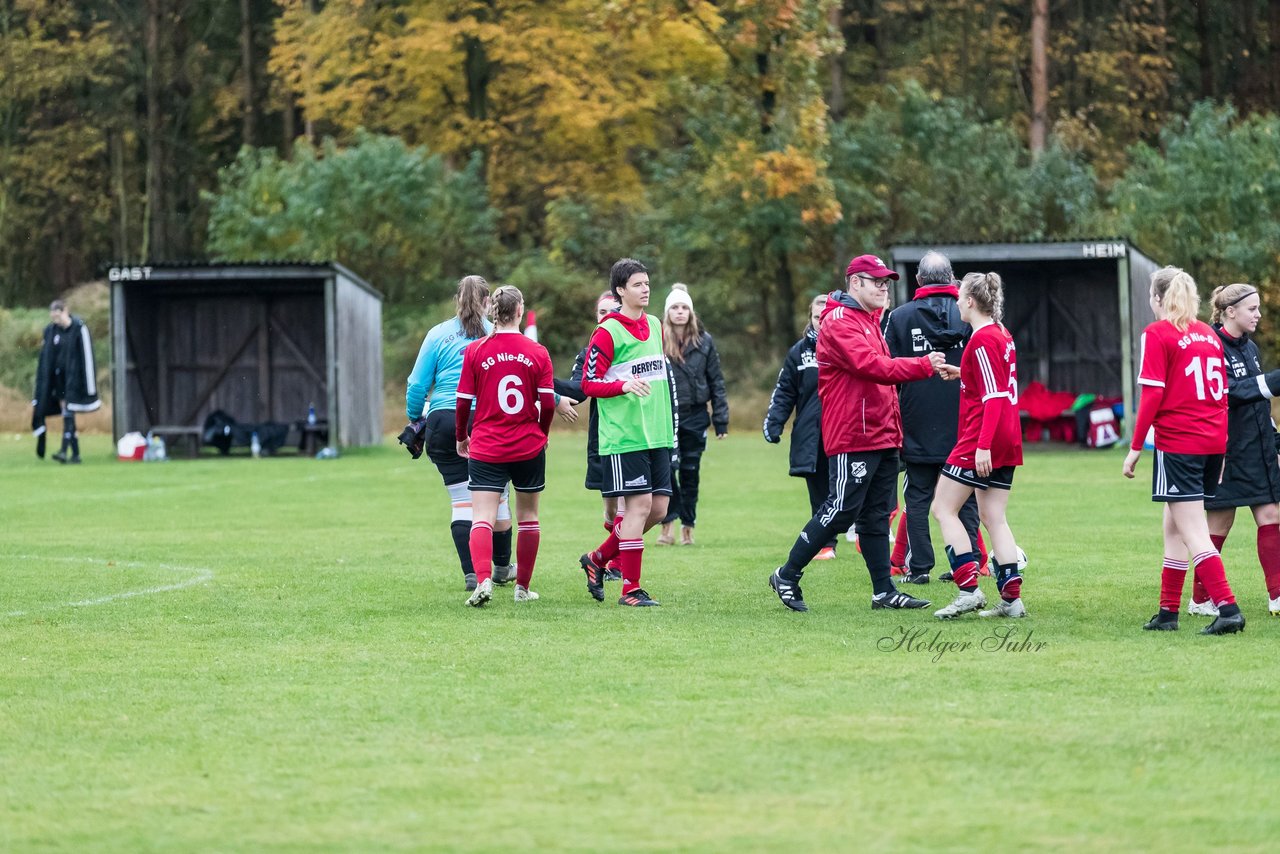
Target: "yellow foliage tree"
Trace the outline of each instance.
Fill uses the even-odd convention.
[[[654,5],[575,0],[551,3],[522,0],[418,0],[391,8],[366,0],[334,0],[315,12],[309,0],[281,0],[282,12],[270,68],[288,84],[310,119],[326,123],[341,135],[360,126],[397,135],[458,159],[478,149],[485,154],[486,176],[494,202],[502,209],[507,238],[538,237],[547,201],[577,192],[620,202],[639,193],[642,185],[633,158],[635,150],[656,143],[668,89],[659,82],[674,76],[718,77],[724,59],[692,15]]]

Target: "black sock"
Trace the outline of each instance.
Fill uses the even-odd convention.
[[[510,566],[512,559],[512,528],[505,531],[493,530],[493,566],[498,567]]]
[[[1240,612],[1239,604],[1233,603],[1228,605],[1223,605],[1219,607],[1219,616],[1224,617],[1232,617],[1238,615]]]
[[[897,592],[891,580],[890,549],[887,533],[877,534],[864,534],[861,538],[862,556],[866,564],[875,595]]]
[[[788,581],[796,582],[817,553],[830,538],[838,527],[835,519],[830,525],[824,525],[820,520],[820,515],[815,515],[805,526],[793,545],[786,562],[780,570],[780,575]]]
[[[474,570],[471,559],[469,542],[471,526],[471,522],[464,520],[456,520],[451,523],[451,533],[464,575],[473,574]]]
[[[70,443],[72,458],[78,458],[80,454],[78,438],[73,435],[70,440]]]
[[[873,586],[873,595],[890,594],[896,592],[896,588],[891,579],[891,570],[887,568],[879,570],[872,570],[868,568]]]

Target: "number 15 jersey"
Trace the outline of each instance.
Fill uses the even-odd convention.
[[[1226,451],[1228,414],[1227,388],[1223,352],[1219,338],[1212,328],[1200,321],[1192,321],[1186,331],[1180,331],[1172,322],[1161,320],[1148,325],[1142,336],[1142,365],[1138,381],[1140,385],[1164,390],[1160,406],[1154,418],[1156,448],[1165,452],[1183,454],[1222,454]],[[1135,436],[1135,443],[1146,438]]]
[[[518,332],[503,330],[474,342],[466,348],[457,391],[459,420],[474,399],[475,410],[471,420],[469,455],[479,461],[497,463],[523,461],[534,457],[547,445],[547,433],[554,408],[553,369],[547,349]]]

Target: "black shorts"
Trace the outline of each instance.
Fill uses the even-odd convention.
[[[588,450],[587,457],[587,465],[585,483],[585,489],[593,491],[602,491],[604,488],[604,472],[603,461],[599,455]]]
[[[441,409],[432,412],[427,416],[425,449],[428,456],[438,469],[446,486],[468,481],[468,461],[457,454],[455,410]]]
[[[1012,485],[1016,467],[1011,465],[993,469],[990,474],[985,478],[978,475],[975,469],[965,468],[951,464],[945,464],[941,470],[941,474],[949,479],[974,488],[984,490],[991,488],[1010,490]]]
[[[607,497],[616,497],[641,494],[671,495],[671,448],[661,448],[636,451],[602,456],[603,482],[602,496]]]
[[[545,484],[545,468],[546,454],[544,449],[534,457],[523,461],[499,462],[487,462],[474,459],[468,460],[469,476],[469,487],[470,491],[503,492],[509,480],[516,492],[534,493],[543,491]]]
[[[1152,501],[1169,503],[1208,500],[1215,496],[1223,468],[1224,455],[1178,454],[1156,450],[1152,478]]]

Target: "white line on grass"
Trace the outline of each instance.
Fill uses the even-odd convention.
[[[199,585],[211,581],[214,576],[213,570],[200,567],[180,566],[158,563],[110,561],[103,559],[72,557],[56,557],[29,555],[13,555],[14,560],[55,561],[67,563],[94,564],[116,568],[147,569],[156,568],[172,572],[185,572],[194,573],[191,577],[175,583],[155,586],[143,589],[125,591],[96,598],[62,603],[57,605],[45,606],[36,610],[47,611],[67,607],[86,607],[105,604],[115,601],[179,590]],[[4,615],[10,618],[26,616],[31,611],[10,611]]]

